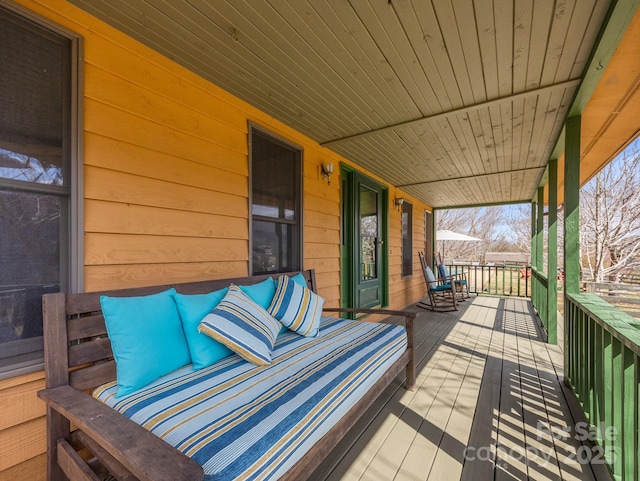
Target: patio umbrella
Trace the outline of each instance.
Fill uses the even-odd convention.
[[[449,230],[436,230],[436,240],[447,241],[447,240],[462,241],[482,241],[482,239],[468,235],[456,232]],[[445,244],[443,241],[442,254],[442,259],[444,263],[444,248]]]

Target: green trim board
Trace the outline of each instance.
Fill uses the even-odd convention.
[[[557,306],[558,267],[557,263],[558,251],[558,241],[557,210],[558,194],[557,190],[558,176],[558,163],[557,159],[551,159],[548,164],[549,176],[549,183],[548,202],[549,206],[548,225],[548,291],[548,299],[547,303],[548,309],[548,343],[553,344],[557,344],[558,340],[557,335]]]
[[[576,116],[582,113],[593,94],[609,62],[636,11],[640,5],[640,0],[613,0],[597,39],[595,47],[592,51],[583,73],[581,81],[571,102],[569,110],[568,117]],[[556,142],[550,158],[558,159],[565,147],[566,129],[562,129]]]
[[[482,203],[450,206],[432,207],[434,213],[438,210],[450,210],[455,209],[476,208],[496,206],[514,205],[523,204],[527,204],[533,201],[531,199],[527,198],[521,200],[506,202]]]
[[[544,272],[544,188],[540,187],[537,190],[537,208],[536,229],[537,233],[536,238],[536,269],[540,272]]]
[[[565,214],[564,227],[564,260],[565,282],[565,293],[579,293],[580,273],[580,229],[579,206],[580,174],[580,144],[581,116],[567,118],[566,125],[566,139],[564,173],[564,182],[565,186],[564,193]]]

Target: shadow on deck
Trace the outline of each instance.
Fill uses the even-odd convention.
[[[569,406],[575,398],[562,384],[562,353],[559,347],[545,344],[530,302],[526,299],[479,296],[462,303],[459,312],[435,313],[412,306],[408,309],[420,312],[415,322],[417,377],[416,390],[410,393],[403,388],[403,379],[399,378],[385,391],[311,478],[330,480],[528,480],[603,480],[609,478],[598,449],[581,443],[587,436],[585,425],[572,417]]]

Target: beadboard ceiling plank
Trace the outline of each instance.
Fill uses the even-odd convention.
[[[479,35],[475,10],[485,8],[486,0],[481,1],[477,0],[458,0],[452,3],[458,31],[460,36],[460,42],[467,74],[473,95],[473,103],[478,104],[488,100],[486,89],[481,54],[478,37]]]
[[[395,12],[405,32],[423,71],[428,78],[431,87],[438,101],[442,111],[451,110],[454,105],[463,105],[456,89],[453,95],[453,102],[447,83],[454,80],[453,75],[449,66],[443,65],[444,61],[431,51],[428,40],[430,34],[424,28],[438,29],[437,23],[424,25],[426,15],[433,15],[433,11],[430,7],[426,14],[421,12],[421,8],[430,6],[427,1],[416,4],[404,1],[394,4]]]
[[[587,60],[588,55],[582,58],[577,58],[580,51],[580,45],[582,40],[589,36],[588,29],[584,26],[590,24],[596,3],[596,0],[576,0],[574,9],[567,30],[567,35],[559,61],[555,79],[562,78],[570,78],[572,72],[575,66],[581,65],[578,68],[581,73]],[[591,35],[597,35],[597,32],[592,32]],[[581,41],[575,41],[578,37]]]
[[[402,80],[394,70],[376,44],[376,40],[372,37],[348,2],[340,1],[331,1],[323,3],[314,2],[313,4],[319,15],[332,30],[347,51],[351,52],[357,62],[367,73],[372,79],[376,79],[381,90],[393,96],[402,107],[399,118],[407,119],[420,117],[421,113],[416,103],[403,84]],[[297,4],[297,0],[292,0],[292,5],[293,9]]]
[[[537,89],[542,85],[541,81],[544,64],[546,59],[547,45],[549,34],[553,20],[555,0],[536,0],[533,6],[531,24],[531,33],[535,35],[530,41],[526,77],[525,90]]]
[[[512,102],[512,114],[511,118],[512,128],[512,138],[511,161],[508,170],[514,171],[518,169],[521,152],[521,144],[523,128],[524,114],[524,99],[518,98]]]
[[[495,99],[500,97],[499,81],[498,76],[498,59],[496,26],[494,14],[493,0],[483,0],[475,3],[475,16],[477,24],[478,40],[482,62],[482,76],[483,74],[487,100]]]
[[[292,7],[289,0],[270,0],[270,3],[309,45],[312,51],[319,55],[339,79],[336,84],[348,83],[353,86],[352,94],[360,105],[367,105],[366,114],[371,115],[371,123],[377,125],[389,123],[391,119],[416,114],[404,110],[398,96],[388,89],[388,85],[378,70],[372,67],[371,62],[359,62],[358,59],[369,59],[359,48],[353,53],[351,46],[345,45],[337,32],[345,29],[336,28],[340,23],[340,19],[334,15],[326,19],[321,16],[312,3],[304,2],[299,11]],[[328,17],[333,11],[329,9],[324,9]],[[295,0],[299,5],[302,0]],[[409,98],[405,93],[404,97]]]
[[[430,115],[441,110],[429,81],[421,67],[419,62],[402,26],[399,22],[390,2],[353,2],[352,6],[356,13],[376,42],[385,59],[396,73],[403,79],[403,84],[424,116]]]
[[[233,28],[240,44],[247,44],[254,57],[262,60],[293,82],[294,93],[304,89],[305,95],[300,105],[302,111],[324,111],[326,117],[334,118],[336,122],[341,122],[341,130],[346,129],[356,131],[368,130],[378,124],[379,120],[368,123],[362,106],[353,101],[353,91],[346,88],[340,88],[336,85],[346,86],[332,69],[326,68],[326,63],[312,61],[319,55],[307,44],[306,35],[301,35],[275,10],[268,4],[261,4],[258,11],[255,3],[238,0],[231,3],[225,2],[208,2],[204,0],[191,0],[194,5],[212,19],[223,17],[232,27],[228,27],[233,33]],[[252,58],[248,58],[246,68],[253,70],[257,69],[252,64]],[[258,70],[255,75],[261,75]],[[338,109],[338,104],[344,107]]]
[[[256,64],[253,68],[263,73],[257,78],[246,69],[248,58],[254,58],[250,51],[233,41],[229,33],[217,24],[212,24],[206,32],[191,23],[186,24],[178,23],[181,17],[169,17],[157,10],[165,5],[160,1],[153,7],[146,2],[126,2],[122,5],[113,3],[91,3],[92,11],[109,17],[124,29],[135,30],[142,39],[157,50],[173,52],[172,58],[178,58],[188,68],[197,73],[206,72],[210,65],[214,64],[222,79],[221,86],[231,91],[247,89],[249,85],[261,85],[260,91],[256,92],[250,89],[249,102],[280,117],[305,119],[297,105],[299,101],[295,96],[295,85],[286,77],[267,63],[254,59]],[[230,48],[220,48],[225,54],[216,56],[207,47],[212,44],[221,46],[227,43]],[[321,128],[320,114],[314,120],[307,123],[306,130]],[[333,117],[328,116],[325,121],[330,125],[335,121]]]
[[[444,2],[440,1],[432,2],[438,22],[441,26],[442,35],[444,42],[444,46],[449,58],[449,62],[452,66],[456,82],[460,91],[464,105],[470,105],[476,103],[474,97],[472,84],[467,67],[459,31],[459,26],[456,19],[453,6],[453,2],[448,1]],[[468,25],[464,28],[472,28],[472,26]],[[473,79],[476,81],[481,81],[481,79]]]
[[[506,97],[514,93],[513,84],[513,58],[514,54],[513,47],[514,30],[513,13],[513,2],[503,1],[495,1],[494,6],[495,25],[496,31],[497,64],[499,85],[499,93],[500,97]]]

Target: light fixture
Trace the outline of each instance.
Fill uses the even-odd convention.
[[[397,210],[401,210],[403,205],[405,201],[404,198],[400,197],[395,199],[394,203]]]
[[[334,164],[332,163],[324,163],[322,164],[321,165],[321,177],[325,180],[326,180],[328,185],[332,184],[330,183],[330,177],[334,170]]]

